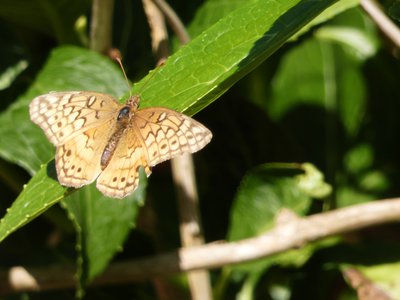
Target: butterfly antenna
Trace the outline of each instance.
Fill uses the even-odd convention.
[[[123,67],[121,59],[118,57],[117,56],[116,60],[119,64],[121,68],[127,84],[130,94],[131,94],[131,89],[128,78],[127,77],[126,73]]]
[[[122,71],[126,81],[130,95],[131,97],[131,87],[125,71],[122,63],[121,54],[119,50],[114,48],[110,51],[109,55],[113,60],[117,61]]]
[[[140,92],[144,89],[151,80],[159,71],[164,65],[165,64],[165,60],[161,61],[150,75],[150,76],[144,83],[140,89],[139,93],[138,94],[133,96],[131,90],[130,84],[122,64],[121,54],[118,49],[113,49],[109,50],[109,55],[113,60],[117,61],[121,68],[127,83],[129,92],[130,94],[129,100],[137,109],[139,106],[140,96]]]

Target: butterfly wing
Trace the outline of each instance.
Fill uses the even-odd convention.
[[[62,185],[77,188],[92,182],[98,177],[101,172],[100,159],[105,147],[108,142],[111,135],[115,129],[115,120],[110,119],[100,125],[89,129],[71,138],[63,144],[57,147],[56,154],[56,167],[58,180]]]
[[[181,154],[186,153],[193,153],[200,150],[209,143],[212,137],[211,131],[195,120],[187,116],[172,110],[164,108],[145,108],[136,112],[133,121],[135,125],[134,128],[145,146],[147,160],[150,166],[152,166]]]
[[[54,92],[39,96],[33,99],[30,105],[30,116],[32,121],[40,126],[50,141],[57,146],[63,144],[86,130],[100,125],[109,119],[115,118],[118,111],[121,106],[112,96],[100,93],[92,92],[87,92],[73,91],[71,92]]]
[[[125,197],[134,191],[137,187],[139,183],[139,170],[142,165],[148,177],[151,173],[151,170],[147,162],[146,156],[146,152],[135,130],[131,127],[127,127],[122,135],[110,161],[107,166],[100,175],[97,180],[97,187],[104,195],[115,198],[121,198]]]

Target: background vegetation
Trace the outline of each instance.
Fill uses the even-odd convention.
[[[164,66],[143,86],[144,78],[132,90],[141,93],[143,106],[166,106],[191,115],[211,129],[214,137],[210,145],[194,156],[195,160],[202,221],[207,242],[222,240],[234,241],[258,235],[273,227],[276,215],[285,207],[301,216],[400,195],[399,89],[400,67],[397,48],[381,32],[356,1],[267,0],[203,1],[175,1],[170,3],[186,25],[193,41],[181,49],[173,38],[170,47],[176,50]],[[128,284],[84,288],[111,264],[179,248],[179,224],[174,190],[168,162],[156,167],[148,182],[142,181],[140,189],[125,200],[114,200],[103,197],[92,185],[76,191],[64,189],[54,178],[54,148],[28,117],[28,104],[36,96],[51,91],[92,90],[111,94],[122,99],[129,93],[120,70],[111,60],[87,49],[91,2],[79,0],[1,0],[0,5],[0,97],[0,179],[2,220],[0,224],[0,265],[5,271],[14,266],[35,267],[75,265],[78,295],[88,299],[184,299],[189,297],[185,275],[177,275]],[[398,225],[387,225],[321,241],[292,251],[238,266],[227,266],[211,272],[215,299],[357,299],[357,293],[346,280],[347,270],[356,270],[363,281],[376,284],[393,299],[400,298],[400,245]],[[121,50],[129,79],[136,83],[154,67],[148,27],[140,2],[125,0],[114,3],[113,46]],[[69,299],[74,297],[75,289],[71,287],[36,293],[20,292],[2,296],[6,299]],[[399,4],[394,1],[382,1],[383,9],[395,23],[399,21]],[[303,187],[304,180],[315,185],[311,188]]]

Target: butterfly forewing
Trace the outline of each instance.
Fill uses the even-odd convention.
[[[93,92],[82,92],[75,91],[71,92],[54,92],[36,97],[30,104],[30,112],[31,120],[42,128],[49,140],[56,146],[60,145],[84,131],[90,128],[95,127],[114,117],[120,106],[120,104],[112,97],[105,94]]]
[[[181,154],[186,153],[193,153],[198,151],[211,141],[212,135],[210,131],[204,126],[190,117],[166,108],[146,108],[136,112],[133,121],[142,140],[145,145],[149,165],[152,166]]]

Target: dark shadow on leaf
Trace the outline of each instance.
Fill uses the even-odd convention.
[[[55,164],[55,160],[53,158],[47,165],[47,176],[52,179],[59,183],[61,185],[58,180]],[[77,189],[70,187],[71,188],[67,188],[64,193],[64,197],[66,197],[72,193],[77,190]]]
[[[246,58],[239,64],[239,68],[248,68],[248,65],[257,65],[264,60],[258,58],[262,55],[265,60],[274,52],[289,38],[295,33],[291,30],[287,30],[287,28],[293,28],[297,27],[299,29],[304,26],[304,19],[307,18],[310,20],[315,17],[315,11],[317,10],[317,6],[326,7],[328,3],[334,4],[337,0],[329,0],[325,1],[308,1],[304,1],[299,3],[287,11],[277,19],[273,25],[265,32],[261,38],[257,40]],[[303,17],[299,18],[299,12],[303,13]],[[265,49],[269,49],[266,52]]]
[[[50,161],[47,165],[47,176],[50,178],[55,179],[53,180],[58,181],[56,170],[55,164],[55,160],[54,159]]]

